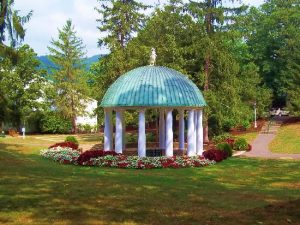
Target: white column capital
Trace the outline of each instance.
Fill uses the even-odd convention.
[[[140,112],[144,112],[145,114],[146,108],[138,108],[137,111]]]

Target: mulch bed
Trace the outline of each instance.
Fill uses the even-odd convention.
[[[248,133],[255,132],[259,132],[267,121],[263,119],[261,119],[257,121],[257,128],[254,128],[254,124],[252,124],[252,125],[249,129],[245,129],[241,127],[233,128],[230,132],[230,134],[234,136],[237,135]]]

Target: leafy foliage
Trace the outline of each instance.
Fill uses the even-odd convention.
[[[76,137],[72,136],[68,136],[65,138],[65,142],[70,142],[74,143],[78,145],[78,141]]]
[[[42,88],[44,80],[42,77],[43,71],[36,71],[36,67],[40,64],[36,57],[36,53],[27,45],[22,46],[16,51],[18,55],[18,61],[16,65],[11,58],[0,58],[0,87],[1,85],[0,94],[0,122],[4,122],[11,123],[15,127],[20,127],[27,119],[29,117],[40,109],[42,104],[38,99],[43,95]]]
[[[248,149],[248,144],[246,140],[247,139],[242,138],[238,138],[234,143],[233,148],[235,149],[233,150],[238,150],[243,151]]]
[[[32,11],[31,11],[25,16],[20,16],[19,14],[19,10],[14,10],[13,8],[14,4],[14,0],[1,0],[0,3],[0,44],[1,44],[6,40],[5,35],[7,33],[9,38],[11,47],[16,47],[17,44],[19,39],[23,40],[25,36],[25,30],[23,27],[24,24],[29,21],[32,15]]]
[[[60,114],[56,112],[46,112],[41,120],[41,131],[45,133],[70,133],[71,131],[72,125],[70,120],[66,119]]]
[[[300,78],[300,46],[299,42],[300,34],[300,17],[299,13],[300,9],[300,0],[290,0],[286,1],[282,0],[268,0],[259,8],[251,8],[249,13],[247,22],[249,31],[247,38],[247,43],[254,58],[255,62],[259,67],[259,71],[263,78],[266,85],[272,89],[274,96],[273,106],[278,107],[288,106],[289,110],[299,115],[300,110],[300,92],[299,88]]]
[[[233,152],[232,150],[232,146],[228,143],[220,143],[218,144],[217,144],[216,148],[219,150],[225,151],[229,157],[231,157]]]

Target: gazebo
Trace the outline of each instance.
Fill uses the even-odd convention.
[[[146,141],[145,118],[145,112],[149,109],[159,109],[159,148],[165,150],[165,155],[169,157],[173,156],[173,110],[176,109],[179,113],[179,150],[185,150],[185,129],[184,116],[185,110],[188,114],[187,143],[187,156],[203,155],[203,137],[202,110],[206,103],[201,92],[198,88],[188,77],[177,71],[166,67],[150,65],[134,69],[119,77],[109,88],[105,94],[101,103],[105,113],[104,140],[104,151],[113,150],[113,136],[112,113],[114,110],[116,114],[115,145],[115,152],[122,153],[125,147],[124,138],[125,133],[124,110],[136,110],[139,112],[138,133],[138,157],[146,157]]]

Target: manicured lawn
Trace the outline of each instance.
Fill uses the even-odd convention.
[[[253,140],[257,137],[258,133],[259,132],[247,132],[249,133],[245,133],[237,135],[235,136],[241,138],[245,138],[249,144],[251,144]]]
[[[5,143],[9,143],[13,144],[16,143],[19,145],[26,146],[30,146],[34,149],[39,149],[45,147],[47,147],[55,143],[64,141],[67,136],[69,136],[70,135],[27,135],[25,139],[22,138],[22,136],[16,137],[12,137],[8,136],[4,139],[5,138],[0,138],[0,143],[5,141]],[[97,144],[102,143],[101,139],[101,135],[103,135],[99,133],[95,133],[97,134],[85,134],[71,135],[71,136],[75,136],[78,140],[80,144]]]
[[[0,139],[0,224],[226,224],[286,224],[291,220],[293,225],[300,222],[299,212],[300,200],[300,161],[282,160],[260,160],[244,158],[234,158],[212,166],[202,168],[139,170],[130,169],[98,168],[83,167],[58,164],[40,157],[37,153],[37,145],[19,144],[6,139]]]
[[[281,126],[275,138],[271,143],[269,147],[270,147],[271,151],[277,153],[289,153],[300,154],[300,123],[296,123],[294,124],[290,124]]]

